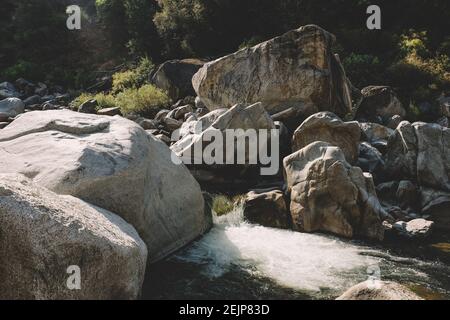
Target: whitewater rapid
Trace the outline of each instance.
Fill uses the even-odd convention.
[[[198,264],[203,266],[202,273],[212,278],[220,277],[232,268],[237,266],[251,274],[257,276],[267,277],[284,286],[296,289],[312,291],[319,291],[323,288],[343,289],[359,280],[364,281],[371,275],[371,271],[379,268],[380,259],[371,255],[372,249],[339,240],[330,236],[306,234],[285,230],[273,229],[251,224],[244,220],[242,207],[237,207],[232,213],[221,217],[215,217],[214,228],[199,241],[176,258],[184,261]]]
[[[287,230],[272,229],[248,223],[243,219],[243,206],[238,206],[228,215],[214,218],[214,226],[210,232],[194,243],[157,265],[149,272],[151,283],[147,288],[146,297],[153,299],[333,299],[352,286],[374,276],[384,280],[392,281],[437,294],[441,297],[450,298],[450,266],[435,260],[429,261],[394,254],[391,250],[381,247],[368,246],[361,242],[343,240],[331,236],[316,234],[304,234]]]

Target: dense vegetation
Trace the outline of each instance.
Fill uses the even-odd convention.
[[[304,24],[315,23],[335,34],[338,40],[335,50],[339,53],[351,80],[359,88],[372,84],[385,84],[394,86],[405,100],[410,98],[413,102],[430,101],[450,88],[450,2],[446,0],[381,0],[376,3],[382,7],[382,31],[371,31],[366,28],[366,7],[372,3],[367,0],[143,0],[86,0],[82,1],[50,0],[3,0],[0,23],[0,80],[14,80],[20,76],[32,80],[44,80],[72,87],[88,87],[96,76],[91,70],[106,68],[129,61],[136,62],[141,57],[149,57],[155,64],[167,59],[192,57],[213,58],[259,42]],[[65,28],[65,5],[79,3],[84,10],[82,31],[70,31]],[[116,85],[114,94],[129,88],[137,90],[137,83],[142,83],[143,79],[135,79],[136,72],[130,71],[115,76]]]

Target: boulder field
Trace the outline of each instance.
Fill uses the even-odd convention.
[[[330,233],[345,238],[361,238],[382,243],[387,235],[410,242],[425,241],[432,233],[450,230],[450,142],[448,97],[441,97],[439,118],[436,123],[408,122],[406,110],[392,88],[384,86],[370,86],[359,91],[351,85],[337,56],[331,50],[336,37],[317,26],[307,25],[270,40],[206,63],[198,60],[171,60],[156,68],[149,76],[152,83],[167,91],[176,103],[147,114],[122,114],[120,107],[99,110],[98,101],[92,100],[72,110],[62,89],[19,79],[14,84],[4,81],[0,86],[0,151],[0,298],[41,299],[139,299],[146,267],[169,256],[206,233],[212,224],[209,193],[246,194],[242,199],[245,218],[254,224],[311,233],[316,232]],[[365,283],[349,290],[340,299],[413,299],[417,296],[395,284],[383,283],[376,290]],[[232,139],[246,141],[247,131],[277,131],[276,136],[262,135],[245,149],[221,147],[228,145],[227,132],[234,132]],[[270,149],[275,169],[269,177],[260,171],[268,164],[254,163],[250,150],[261,150],[261,145]],[[82,290],[73,291],[66,289],[67,267],[80,266],[82,277]],[[215,163],[218,154],[227,159],[241,158],[244,163]],[[202,158],[207,150],[211,155],[206,163]]]

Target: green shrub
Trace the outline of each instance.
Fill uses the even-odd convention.
[[[171,101],[167,94],[163,91],[159,89],[152,85],[145,85],[138,89],[134,88],[126,89],[122,92],[117,95],[115,101],[116,105],[120,107],[123,113],[154,113],[161,108],[169,105]]]
[[[5,69],[2,73],[1,77],[9,81],[14,81],[19,78],[22,77],[33,80],[39,79],[41,72],[41,68],[37,64],[23,60],[19,60],[16,64]]]
[[[135,72],[132,70],[126,70],[128,71],[124,71],[118,72],[113,75],[112,90],[113,92],[117,93],[130,88],[135,88],[137,85],[136,77],[135,76]]]
[[[75,99],[71,102],[71,107],[74,109],[78,109],[79,106],[85,102],[94,99],[97,101],[98,105],[98,109],[105,108],[116,107],[116,99],[113,95],[104,93],[93,94],[87,93],[83,93],[80,95]]]
[[[154,67],[154,66],[150,59],[146,58],[142,58],[139,63],[136,67],[129,70],[118,72],[113,75],[113,79],[112,90],[115,94],[131,88],[137,88],[145,84],[147,80],[150,73]]]
[[[428,56],[430,53],[428,49],[427,50],[427,45],[428,41],[427,32],[425,31],[418,32],[412,29],[408,33],[400,36],[400,49],[404,56],[407,56],[411,54],[420,55],[418,56],[424,57]]]
[[[400,88],[400,94],[409,99],[419,102],[427,101],[429,102],[433,101],[444,91],[450,90],[450,64],[448,56],[443,55],[426,59],[421,57],[414,52],[407,55],[404,59],[387,69],[386,78],[389,85]]]

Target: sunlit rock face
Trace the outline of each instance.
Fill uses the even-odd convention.
[[[139,297],[146,267],[147,248],[134,228],[117,215],[71,196],[58,195],[20,175],[0,174],[0,254],[1,258],[0,271],[0,299],[135,299]],[[75,281],[79,270],[80,282]]]
[[[6,128],[0,131],[0,166],[3,173],[20,173],[30,178],[35,182],[59,194],[71,195],[108,210],[117,214],[135,227],[146,244],[149,252],[148,260],[152,262],[160,259],[191,242],[206,231],[210,226],[210,220],[205,214],[203,197],[199,185],[184,165],[176,165],[172,160],[170,149],[133,122],[118,116],[113,117],[85,114],[68,111],[37,111],[25,113]]]
[[[361,136],[361,131],[358,123],[354,121],[350,122],[345,122],[331,112],[321,112],[311,116],[300,125],[294,133],[292,141],[292,151],[297,151],[316,141],[323,141],[339,147],[344,153],[347,161],[352,164],[357,163],[359,148],[359,143]]]
[[[294,227],[298,230],[304,232],[328,232],[348,238],[361,237],[379,240],[384,239],[384,232],[381,222],[385,213],[380,204],[376,195],[374,184],[370,174],[363,173],[359,167],[353,167],[346,161],[344,153],[341,149],[324,142],[316,142],[309,145],[284,159],[284,166],[288,189],[291,194],[290,210]]]
[[[310,115],[319,111],[331,111],[341,116],[351,111],[350,85],[338,58],[333,54],[331,49],[335,39],[333,35],[315,25],[307,25],[250,48],[244,49],[206,64],[193,76],[193,86],[197,94],[208,109],[212,110],[225,107],[229,108],[238,103],[251,103],[262,102],[269,113],[274,114],[294,107],[297,114]]]

